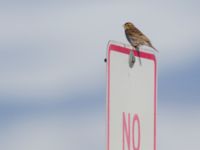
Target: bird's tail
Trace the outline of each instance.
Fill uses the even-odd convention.
[[[152,48],[157,52],[160,52],[152,45],[149,46]]]
[[[152,48],[157,52],[160,52],[150,43],[152,42],[148,42],[148,45]]]

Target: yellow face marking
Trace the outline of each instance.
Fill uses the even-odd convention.
[[[132,23],[128,22],[124,24],[124,28],[125,30],[128,29],[132,29],[134,26]]]

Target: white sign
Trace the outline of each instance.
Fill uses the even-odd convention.
[[[139,63],[138,58],[138,52],[134,50],[134,54],[136,57],[136,62],[132,68],[129,67],[129,54],[132,47],[118,43],[110,42],[108,46],[107,57],[107,150],[156,150],[156,83],[157,79],[156,72],[156,58],[152,51],[148,51],[140,50],[140,54],[141,64]]]

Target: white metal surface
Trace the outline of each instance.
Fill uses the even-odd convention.
[[[139,64],[138,58],[138,54],[135,50],[134,53],[136,56],[136,62],[132,68],[129,67],[129,52],[131,47],[123,45],[118,43],[110,42],[108,46],[107,59],[107,122],[107,150],[156,150],[156,79],[157,81],[156,72],[156,60],[155,56],[151,51],[147,52],[141,51],[140,55],[141,59],[142,65]]]

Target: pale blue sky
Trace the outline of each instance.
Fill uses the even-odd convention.
[[[36,150],[52,150],[57,149],[62,150],[67,149],[80,150],[100,150],[105,149],[105,127],[106,67],[103,61],[106,54],[106,48],[108,40],[114,40],[127,43],[122,26],[124,22],[131,21],[145,33],[152,41],[155,46],[160,52],[158,57],[158,150],[175,150],[180,149],[184,150],[200,148],[199,140],[200,136],[199,128],[200,122],[199,116],[200,112],[200,95],[199,91],[200,87],[200,70],[199,66],[200,46],[199,42],[200,36],[200,18],[199,1],[192,0],[190,1],[173,0],[165,1],[119,1],[77,1],[26,1],[22,0],[16,1],[10,0],[1,3],[0,8],[0,17],[1,21],[0,28],[0,122],[0,148],[6,150]]]

